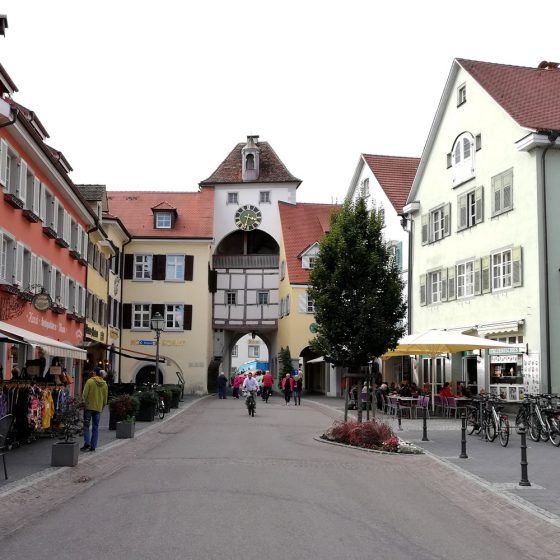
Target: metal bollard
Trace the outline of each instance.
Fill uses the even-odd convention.
[[[519,483],[520,486],[532,486],[528,478],[528,472],[527,468],[528,464],[527,460],[527,456],[526,435],[526,431],[525,427],[520,427],[519,431],[521,438],[521,479]]]
[[[423,430],[422,441],[431,441],[428,439],[427,432],[427,407],[423,407]]]
[[[401,422],[402,418],[402,414],[399,402],[397,401],[397,410],[398,426],[398,430],[401,431],[402,431],[402,424]]]
[[[466,450],[466,435],[467,419],[465,414],[464,411],[461,415],[462,426],[461,429],[461,453],[459,457],[460,458],[467,459],[468,457]]]

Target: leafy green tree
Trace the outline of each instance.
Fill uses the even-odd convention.
[[[287,373],[292,373],[292,362],[289,347],[288,345],[286,348],[281,347],[279,354],[280,369],[281,377],[283,377]]]
[[[320,242],[320,251],[310,275],[309,295],[313,298],[315,310],[315,320],[318,326],[317,337],[310,342],[313,349],[323,355],[333,364],[346,367],[353,371],[394,347],[405,332],[404,322],[406,305],[403,295],[404,284],[396,263],[382,235],[383,227],[383,215],[374,209],[368,212],[364,198],[359,198],[355,201],[347,201],[341,209],[333,214],[329,231]]]

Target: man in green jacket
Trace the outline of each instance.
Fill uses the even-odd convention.
[[[99,368],[95,368],[92,376],[87,381],[83,389],[82,398],[84,402],[84,444],[81,448],[82,451],[95,451],[97,445],[100,416],[103,409],[107,404],[108,400],[108,387],[104,379],[104,371]],[[90,431],[90,421],[92,425],[91,434]]]

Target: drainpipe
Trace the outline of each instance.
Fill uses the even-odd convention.
[[[551,361],[550,348],[551,348],[550,333],[549,287],[549,279],[548,275],[549,271],[548,260],[548,233],[546,186],[546,164],[545,160],[547,152],[555,143],[560,134],[558,131],[550,131],[548,135],[549,144],[543,151],[541,158],[543,185],[543,211],[544,233],[545,274],[545,308],[546,330],[547,371],[547,390],[549,393],[552,389]]]
[[[408,269],[407,276],[407,334],[412,334],[412,284],[411,280],[412,264],[412,229],[413,220],[405,214],[401,214],[401,226],[408,234],[408,261],[407,265]]]
[[[12,120],[6,123],[1,124],[0,127],[1,128],[2,128],[15,124],[15,121],[16,123],[19,112],[19,108],[15,108],[13,111],[13,115],[14,115]]]

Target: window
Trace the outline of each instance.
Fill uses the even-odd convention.
[[[307,269],[312,269],[317,259],[317,255],[308,255],[302,257],[302,268]]]
[[[283,279],[284,281],[285,275],[286,264],[284,260],[281,262],[280,269],[280,278],[281,282]]]
[[[166,255],[166,281],[183,281],[185,271],[184,267],[185,263],[185,259],[184,255]]]
[[[152,274],[152,255],[142,255],[134,254],[134,280],[151,280]]]
[[[235,291],[227,291],[226,294],[226,304],[229,305],[236,305],[237,303],[237,292]]]
[[[132,311],[133,319],[132,326],[133,328],[144,329],[150,329],[151,308],[151,304],[132,304]]]
[[[0,231],[0,283],[12,283],[12,278],[14,262],[13,256],[14,246],[14,241],[4,233]]]
[[[182,304],[166,304],[165,311],[166,329],[183,329],[184,308]]]
[[[466,101],[466,85],[464,84],[457,89],[457,106],[459,106],[465,103]]]
[[[268,305],[269,303],[269,292],[265,291],[267,292],[258,292],[257,296],[258,298],[258,305]]]
[[[259,358],[260,356],[260,347],[255,345],[248,345],[248,357],[251,358]]]
[[[421,216],[421,229],[422,245],[438,241],[450,235],[450,220],[451,204],[445,204]]]
[[[287,294],[285,300],[285,314],[288,315],[290,314],[291,308],[291,299],[289,294]]]
[[[238,193],[236,192],[228,192],[227,197],[227,204],[238,204]]]
[[[469,297],[474,295],[474,259],[457,265],[457,275],[456,279],[457,283],[457,298],[462,298]]]
[[[474,161],[474,144],[472,135],[469,133],[464,133],[458,137],[453,147],[452,154],[453,182],[454,185],[458,185],[474,177],[475,176]]]
[[[428,283],[429,303],[439,303],[442,299],[442,287],[441,270],[435,271],[428,274]]]
[[[492,177],[492,216],[498,215],[513,209],[513,169],[510,169],[500,174]]]
[[[491,256],[492,260],[492,287],[494,291],[512,287],[512,250],[506,250],[494,254]]]
[[[156,224],[156,229],[170,229],[172,226],[172,216],[171,212],[160,212],[155,212]]]
[[[402,241],[390,241],[388,244],[388,249],[389,255],[392,259],[395,264],[396,268],[401,272],[403,268],[402,255]]]
[[[234,345],[231,351],[231,357],[237,357],[238,355],[238,345]]]
[[[369,178],[365,178],[361,181],[360,186],[360,195],[362,198],[366,198],[370,196],[369,182]]]
[[[270,195],[270,191],[261,191],[259,195],[259,203],[269,203],[271,202]]]
[[[458,231],[471,227],[483,221],[483,187],[479,187],[458,197]]]
[[[255,162],[254,155],[252,154],[248,154],[246,157],[246,170],[254,170],[255,168]]]
[[[306,312],[309,313],[315,313],[314,302],[312,298],[309,294],[306,294]]]

